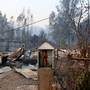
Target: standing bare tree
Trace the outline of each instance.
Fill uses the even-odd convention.
[[[73,38],[70,36],[75,36],[75,40],[73,39],[73,41],[70,40],[70,43],[74,43],[76,41],[79,48],[80,48],[81,54],[82,57],[85,58],[87,57],[87,52],[88,48],[87,50],[88,45],[90,42],[90,27],[89,22],[90,20],[89,15],[90,17],[89,12],[89,8],[90,8],[89,4],[89,0],[60,0],[60,6],[57,6],[58,14],[52,13],[50,17],[50,25],[51,25],[53,29],[52,32],[54,35],[55,40],[57,38],[58,38],[58,42],[62,37],[66,37],[62,39],[64,39],[64,43],[66,43],[69,36],[71,40]],[[75,85],[75,81],[76,78],[77,80],[77,78],[76,74],[80,75],[80,72],[78,65],[79,62],[78,61],[74,68],[74,69],[72,69],[69,64],[69,69],[68,69],[65,71],[65,68],[64,70],[66,73],[67,71],[66,75],[67,83],[67,90],[88,90],[90,89],[85,89],[84,86],[83,89],[79,89],[79,88],[83,88],[81,87],[80,87],[77,89],[74,89],[76,88],[71,86]],[[88,69],[87,70],[88,66],[86,62],[85,64],[85,71],[86,72],[80,71],[82,72],[86,75],[88,73],[86,73]],[[82,86],[86,85],[85,88],[88,84],[87,79],[85,84],[84,81],[82,85]],[[76,68],[77,66],[77,69],[75,73],[74,71],[75,67]],[[86,76],[84,76],[84,80],[85,79],[88,77]],[[70,71],[70,67],[71,69],[73,71]],[[69,63],[69,62],[70,61],[66,62]],[[74,80],[74,75],[75,77],[75,78]],[[80,78],[82,78],[81,75]],[[89,73],[88,75],[90,75]],[[66,65],[67,67],[67,64]]]
[[[52,27],[53,28],[52,33],[54,34],[54,38],[57,40],[58,39],[59,41],[62,40],[64,41],[62,42],[68,44],[67,43],[67,41],[69,45],[73,44],[74,42],[78,42],[78,45],[81,51],[81,55],[82,57],[86,57],[87,52],[87,48],[90,38],[90,31],[89,27],[90,29],[89,20],[90,20],[89,15],[89,4],[88,0],[61,0],[60,2],[60,6],[57,6],[58,13],[56,16],[53,12],[50,16],[50,24]],[[65,44],[63,45],[67,46]]]

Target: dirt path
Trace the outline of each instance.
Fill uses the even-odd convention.
[[[51,69],[49,68],[40,68],[38,71],[39,85],[39,90],[52,90],[52,85],[54,81],[53,80],[53,74]]]

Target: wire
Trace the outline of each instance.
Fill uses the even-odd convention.
[[[6,31],[4,32],[10,32],[8,31],[16,30],[16,31],[21,28],[25,27],[38,23],[46,20],[50,18],[48,17],[49,18],[45,18],[34,22],[23,26],[19,27]]]
[[[5,30],[5,34],[7,32],[9,32],[13,30],[17,31],[18,29],[32,25],[46,20],[50,18],[45,18],[40,20],[39,20],[29,24],[16,28],[6,31]],[[9,42],[22,43],[24,42],[20,41],[12,40],[4,39],[0,39],[0,42],[7,42],[5,41]]]

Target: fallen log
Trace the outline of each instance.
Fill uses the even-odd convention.
[[[90,58],[80,58],[76,57],[72,57],[68,59],[73,60],[84,61],[90,61]]]
[[[67,57],[68,59],[72,60],[85,61],[90,61],[90,58],[84,58],[80,57],[82,58],[78,57],[74,57],[72,54],[68,54]]]

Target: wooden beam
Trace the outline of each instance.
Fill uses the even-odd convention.
[[[82,58],[74,57],[69,58],[72,60],[84,61],[90,61],[90,58]]]

